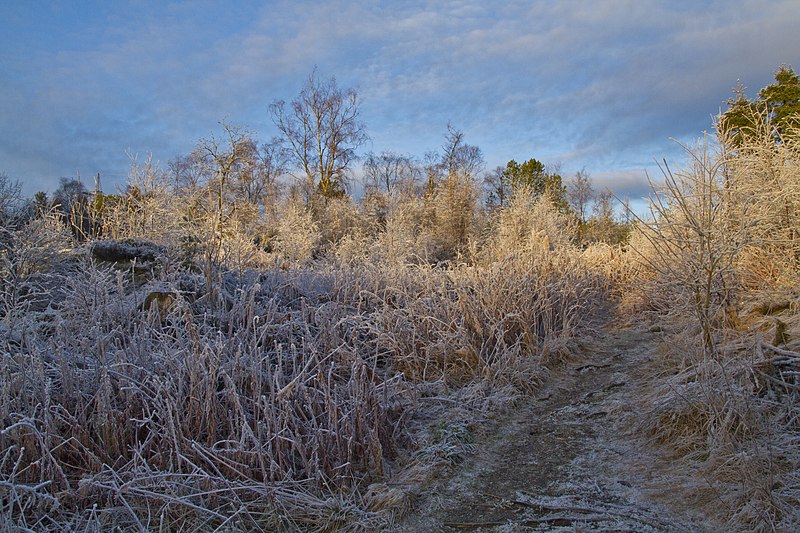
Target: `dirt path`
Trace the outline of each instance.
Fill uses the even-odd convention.
[[[712,531],[716,529],[701,516],[691,514],[691,502],[681,501],[680,484],[686,480],[672,479],[668,465],[634,430],[636,414],[630,411],[645,384],[644,377],[652,366],[658,336],[654,333],[630,330],[610,330],[583,344],[583,356],[553,375],[539,393],[512,416],[477,438],[475,455],[459,466],[451,476],[438,482],[418,503],[414,512],[397,526],[397,531],[627,531]]]

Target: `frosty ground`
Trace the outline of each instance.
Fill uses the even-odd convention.
[[[585,337],[579,348],[579,356],[551,374],[545,386],[533,397],[519,406],[509,418],[491,420],[480,432],[471,446],[476,453],[424,491],[417,509],[393,527],[395,531],[636,531],[715,531],[721,526],[699,512],[692,499],[703,480],[674,468],[664,452],[638,432],[641,421],[640,399],[646,396],[658,364],[654,361],[661,335],[646,330],[611,327],[597,330]]]

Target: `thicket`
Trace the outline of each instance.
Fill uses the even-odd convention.
[[[632,288],[623,301],[635,315],[647,314],[667,332],[661,374],[653,376],[654,394],[647,401],[649,414],[644,429],[681,459],[674,466],[703,477],[706,485],[692,489],[698,505],[736,530],[795,531],[800,523],[800,467],[799,385],[800,345],[800,224],[800,132],[796,110],[800,100],[800,81],[788,67],[779,68],[775,83],[762,90],[757,101],[747,101],[740,87],[727,112],[718,118],[716,134],[687,149],[687,164],[678,171],[663,163],[663,186],[655,187],[651,200],[651,218],[639,220],[629,243],[638,260],[632,269]]]

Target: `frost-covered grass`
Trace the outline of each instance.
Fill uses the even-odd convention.
[[[406,414],[424,384],[436,383],[447,391],[482,381],[521,393],[534,387],[546,366],[566,353],[568,342],[603,283],[570,252],[532,251],[479,266],[431,267],[358,260],[347,264],[323,263],[299,268],[231,271],[218,264],[212,272],[195,273],[175,263],[154,261],[149,281],[118,264],[97,263],[88,252],[61,251],[42,255],[55,245],[45,241],[37,252],[48,260],[26,270],[18,268],[21,256],[5,255],[4,307],[0,335],[0,519],[7,527],[39,531],[73,529],[203,530],[215,528],[329,530],[376,527],[381,518],[362,496],[369,485],[377,486],[400,451],[415,446],[408,436]]]

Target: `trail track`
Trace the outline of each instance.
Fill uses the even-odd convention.
[[[639,413],[635,413],[654,365],[659,336],[649,331],[609,329],[582,343],[580,356],[552,375],[536,395],[512,414],[479,434],[475,443],[476,452],[445,479],[438,480],[417,503],[415,509],[395,530],[404,532],[419,531],[586,531],[679,532],[720,530],[697,510],[687,489],[698,482],[690,476],[679,477],[664,456],[636,430]]]

